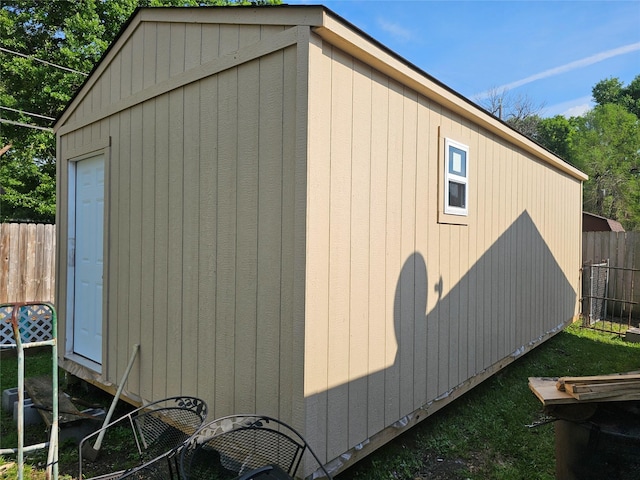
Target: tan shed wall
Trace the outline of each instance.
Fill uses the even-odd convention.
[[[116,384],[124,372],[133,344],[140,343],[139,359],[127,382],[128,394],[149,400],[184,393],[200,396],[209,403],[212,418],[236,412],[261,412],[301,425],[302,406],[293,400],[302,397],[302,333],[293,318],[303,319],[302,303],[291,300],[305,284],[296,262],[303,262],[304,211],[295,204],[305,184],[295,185],[301,163],[296,161],[297,48],[293,45],[161,94],[88,125],[60,136],[60,158],[66,159],[110,137],[111,146],[105,169],[110,201],[106,217],[106,295],[103,375],[95,380],[102,384]],[[284,28],[142,23],[94,86],[87,98],[73,114],[69,122],[83,124],[83,118],[99,118],[124,96],[142,94],[155,83],[246,46],[259,45],[266,50],[272,36]],[[59,162],[59,193],[62,231],[66,232],[68,162]],[[65,305],[66,272],[61,271],[58,305]],[[66,259],[67,244],[64,237],[58,253]]]
[[[308,202],[305,386],[308,436],[322,458],[329,461],[424,406],[451,394],[456,388],[507,358],[517,356],[576,315],[580,256],[581,182],[560,172],[337,49],[313,35],[310,53],[309,86]],[[442,135],[469,145],[470,211],[467,226],[438,224],[438,188]]]

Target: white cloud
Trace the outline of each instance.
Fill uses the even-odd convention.
[[[546,107],[544,110],[543,116],[550,117],[557,115],[562,115],[568,118],[574,116],[581,116],[593,107],[591,96],[584,96],[582,97]]]
[[[611,58],[623,55],[640,50],[640,42],[631,44],[606,51],[550,69],[544,71],[516,81],[498,87],[494,90],[500,91],[505,90],[510,90],[535,81],[547,78],[585,67]],[[474,97],[478,98],[486,98],[490,91],[485,91]]]
[[[417,36],[409,29],[404,27],[400,24],[391,22],[387,20],[382,18],[378,18],[377,21],[379,27],[384,31],[388,33],[397,39],[403,42],[417,41]]]

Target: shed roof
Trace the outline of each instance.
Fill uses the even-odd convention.
[[[539,144],[514,129],[469,99],[447,86],[385,46],[331,10],[321,5],[281,5],[254,7],[170,7],[138,8],[131,17],[58,118],[54,126],[54,131],[59,134],[72,130],[74,126],[67,126],[67,121],[104,70],[140,24],[144,22],[161,22],[270,25],[306,26],[324,40],[376,69],[498,136],[505,139],[561,171],[581,181],[587,180],[587,175],[569,164]],[[125,101],[119,107],[115,106],[102,115],[115,113],[129,107]],[[102,118],[91,118],[92,122]],[[199,80],[195,76],[192,81]]]
[[[626,231],[619,221],[583,211],[583,231],[599,231],[622,232]]]

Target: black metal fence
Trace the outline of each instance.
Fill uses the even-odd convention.
[[[634,289],[640,269],[614,266],[610,265],[610,258],[600,262],[584,264],[582,270],[582,310],[583,326],[607,332],[623,335],[628,328],[639,326],[640,321],[634,313],[637,309],[638,302],[635,295]]]

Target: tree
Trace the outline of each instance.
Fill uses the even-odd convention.
[[[540,113],[544,107],[544,103],[537,103],[532,98],[525,94],[514,94],[506,89],[491,88],[488,92],[484,99],[480,100],[480,105],[487,110],[493,115],[503,120],[512,127],[527,136],[534,137],[536,133],[538,124],[541,119]]]
[[[0,221],[33,221],[51,223],[55,221],[55,137],[48,128],[84,81],[86,73],[90,71],[116,36],[124,23],[138,6],[264,5],[281,3],[279,0],[11,0],[3,0],[0,10],[0,101],[0,149],[8,145],[13,145],[0,159]]]
[[[585,182],[583,203],[585,210],[603,216],[616,219],[621,222],[626,229],[635,229],[640,227],[640,123],[637,117],[620,105],[608,103],[599,105],[582,117],[575,118],[575,130],[571,136],[570,155],[572,163],[589,175],[589,181]]]
[[[566,161],[572,163],[571,152],[572,138],[575,131],[575,120],[567,118],[561,115],[558,115],[553,117],[541,119],[538,124],[534,136],[535,140]]]
[[[613,104],[619,105],[625,108],[626,110],[640,118],[640,75],[638,75],[625,87],[618,78],[610,78],[600,81],[593,87],[592,92],[593,98],[596,104],[600,105]]]

